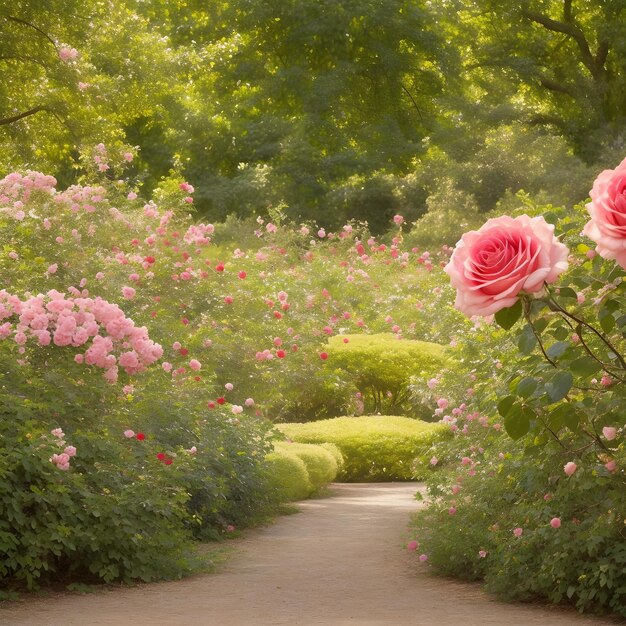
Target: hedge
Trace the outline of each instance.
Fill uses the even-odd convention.
[[[414,475],[414,460],[436,441],[449,436],[451,431],[444,425],[427,423],[419,420],[398,416],[363,416],[359,417],[341,417],[302,424],[296,423],[280,424],[276,427],[292,440],[302,443],[332,443],[338,447],[344,458],[344,466],[338,478],[344,482],[405,481],[421,477]]]
[[[287,501],[305,499],[331,482],[334,481],[340,468],[343,464],[343,458],[338,448],[332,444],[316,445],[283,441],[274,442],[274,451],[268,454],[270,482],[276,494],[278,500]]]
[[[361,394],[365,405],[365,411],[371,414],[383,413],[392,414],[403,413],[421,417],[432,414],[431,408],[412,405],[410,400],[409,385],[412,377],[420,376],[426,379],[436,375],[447,363],[444,347],[434,343],[400,338],[391,333],[368,334],[332,336],[328,341],[329,360],[339,370],[344,372],[354,384]]]

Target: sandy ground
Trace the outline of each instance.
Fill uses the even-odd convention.
[[[63,594],[6,604],[0,608],[0,624],[38,626],[154,625],[177,626],[199,625],[224,626],[314,625],[457,626],[579,626],[624,623],[608,619],[584,617],[573,611],[548,607],[502,604],[486,596],[477,585],[469,585],[432,577],[428,565],[417,562],[416,555],[405,550],[408,515],[420,505],[412,498],[418,485],[414,483],[389,483],[385,484],[337,484],[332,487],[332,497],[300,503],[301,513],[280,518],[275,525],[248,533],[245,538],[233,541],[235,552],[217,574],[199,576],[181,581],[107,590],[87,595]]]

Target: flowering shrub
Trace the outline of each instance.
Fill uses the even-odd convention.
[[[394,222],[395,231],[383,240],[372,238],[363,224],[350,223],[334,234],[310,224],[286,227],[278,211],[270,223],[260,217],[247,232],[231,219],[223,227],[192,219],[194,185],[173,176],[147,201],[117,177],[134,156],[130,146],[100,144],[82,155],[91,172],[89,182],[60,190],[55,179],[36,172],[12,173],[0,181],[0,271],[5,279],[0,297],[0,359],[5,377],[6,420],[13,423],[13,434],[0,442],[0,451],[16,455],[2,490],[6,508],[29,512],[18,493],[24,484],[19,463],[29,463],[32,448],[24,443],[60,427],[66,444],[41,453],[45,476],[73,495],[64,505],[75,521],[67,531],[67,541],[52,550],[59,564],[74,561],[67,575],[80,577],[94,564],[89,576],[106,580],[158,577],[165,557],[172,563],[171,575],[187,571],[188,563],[176,570],[176,549],[183,551],[189,540],[220,538],[230,526],[244,527],[275,503],[266,469],[273,421],[310,419],[353,412],[359,406],[352,374],[336,364],[327,339],[350,334],[390,332],[396,345],[415,338],[447,342],[454,313],[440,313],[439,299],[445,296],[432,274],[446,256],[403,246],[401,215]],[[111,542],[152,541],[155,557],[123,547],[130,561],[120,567],[118,553],[97,542],[98,560],[89,552],[74,553],[89,520],[77,511],[88,510],[94,494],[102,495],[119,517],[128,507],[128,536],[109,534]],[[7,528],[0,550],[38,550],[37,536],[18,524]],[[36,585],[41,570],[26,559],[2,573],[5,586]],[[113,515],[100,514],[98,529],[104,535]],[[417,299],[418,290],[434,298]],[[117,478],[117,463],[126,468]]]
[[[587,216],[581,205],[572,210],[527,206],[523,210],[531,215],[543,212],[570,250],[568,272],[562,272],[562,249],[542,267],[544,287],[525,289],[522,278],[490,283],[490,293],[469,281],[456,282],[457,290],[481,291],[493,301],[481,311],[495,314],[498,330],[489,318],[458,343],[456,353],[467,374],[441,372],[428,390],[415,383],[414,393],[437,402],[437,410],[455,435],[451,442],[437,445],[422,456],[419,466],[430,469],[430,508],[417,516],[415,529],[429,560],[438,571],[474,579],[483,578],[489,588],[508,599],[546,598],[554,602],[571,601],[581,610],[611,611],[626,616],[626,543],[624,539],[626,495],[626,418],[623,413],[625,365],[624,271],[611,260],[617,256],[622,210],[623,168],[601,173],[587,208],[593,219],[585,225]],[[500,260],[509,256],[507,238],[491,239],[491,254],[482,256],[482,276],[500,272]],[[456,305],[467,313],[476,312],[461,294]],[[598,219],[607,220],[602,227],[609,248],[600,244]],[[598,255],[584,235],[593,236],[598,244]],[[523,217],[525,224],[538,224],[537,217]],[[464,241],[479,241],[475,232]]]

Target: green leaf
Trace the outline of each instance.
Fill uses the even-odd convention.
[[[523,398],[529,397],[536,389],[538,384],[538,379],[531,377],[526,377],[519,381],[516,387],[516,391],[517,395]]]
[[[566,427],[573,431],[577,429],[580,420],[580,416],[574,406],[567,402],[559,405],[549,413],[549,422],[550,428],[557,433],[561,428]]]
[[[569,347],[571,343],[564,341],[558,341],[546,349],[546,353],[549,357],[553,359],[561,357]]]
[[[511,395],[504,398],[498,403],[497,408],[500,415],[504,417],[510,412],[511,408],[516,401],[516,396]]]
[[[615,319],[612,314],[609,308],[605,306],[599,311],[598,316],[601,328],[607,333],[611,332],[615,326]]]
[[[562,287],[559,291],[559,296],[563,298],[570,298],[577,299],[577,293],[572,288],[566,287]]]
[[[515,324],[522,314],[522,304],[519,299],[513,306],[503,309],[502,309],[495,314],[495,319],[499,326],[508,331]]]
[[[573,378],[571,372],[559,371],[546,385],[546,389],[551,402],[554,403],[566,397],[572,386],[573,382]]]
[[[537,340],[530,324],[527,324],[524,328],[518,339],[518,346],[523,355],[527,355],[531,353],[537,344]]]
[[[551,334],[552,334],[554,338],[560,341],[562,341],[569,337],[571,331],[566,327],[564,326],[560,326],[553,330]]]
[[[504,426],[507,433],[512,439],[517,440],[527,434],[530,428],[530,421],[534,416],[534,412],[529,408],[516,405],[512,411],[504,418]]]
[[[593,375],[601,370],[601,365],[594,359],[589,356],[585,356],[579,358],[572,362],[569,367],[571,371],[580,376],[585,377]]]

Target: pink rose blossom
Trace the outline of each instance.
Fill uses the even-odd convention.
[[[573,462],[569,462],[565,464],[563,469],[567,476],[570,476],[574,474],[574,473],[577,469],[577,465]]]
[[[62,45],[58,51],[59,58],[64,62],[68,62],[76,59],[78,55],[78,51],[74,48],[72,48],[66,45]]]
[[[535,293],[542,291],[544,284],[554,282],[559,274],[567,269],[568,248],[554,237],[554,226],[546,222],[544,218],[522,215],[516,218],[505,216],[489,220],[477,231],[471,231],[463,235],[444,270],[450,277],[451,283],[457,290],[455,307],[468,316],[476,315],[487,316],[516,303],[520,292]]]
[[[523,529],[519,527],[518,527],[513,530],[513,532],[514,536],[519,538],[520,537],[521,537],[523,533]]]
[[[411,540],[413,541],[408,542],[407,546],[407,550],[411,551],[415,551],[419,547],[419,543],[415,540]]]
[[[127,429],[129,430],[124,431],[124,437],[129,438],[133,438],[135,437],[135,433],[133,430]]]
[[[610,441],[614,440],[617,436],[617,429],[614,427],[605,426],[602,430],[603,436],[609,441]]]
[[[422,554],[418,557],[420,562],[426,562],[428,560],[428,556],[426,554]]]
[[[626,158],[613,170],[603,170],[596,179],[590,192],[591,202],[586,206],[591,218],[584,228],[582,232],[596,243],[596,252],[606,259],[614,259],[622,267],[626,268]]]
[[[199,371],[202,367],[200,362],[199,361],[195,359],[191,359],[189,363],[189,367],[193,370],[195,371]]]
[[[486,558],[487,554],[488,556],[488,551],[482,550],[480,550],[478,554],[479,554],[479,558]]]
[[[615,460],[611,460],[607,462],[604,466],[609,472],[613,473],[618,470],[617,469],[617,464]]]
[[[560,518],[558,518],[554,517],[556,518],[552,518],[550,522],[550,526],[555,529],[556,529],[560,528],[561,524],[561,522]]]

